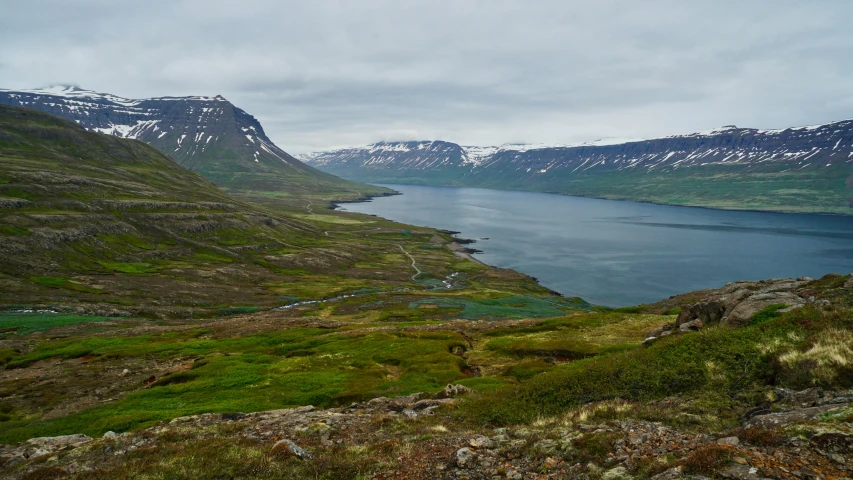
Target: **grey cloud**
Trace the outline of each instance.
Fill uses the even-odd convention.
[[[470,144],[495,144],[507,142],[573,142],[605,137],[653,137],[731,124],[771,128],[853,118],[853,31],[848,25],[853,5],[846,1],[803,2],[784,0],[760,0],[711,2],[604,0],[599,2],[478,0],[460,1],[369,0],[349,1],[198,0],[141,2],[32,0],[5,5],[0,28],[0,87],[25,88],[72,80],[84,87],[130,97],[164,95],[221,94],[259,118],[274,141],[293,152],[385,140],[440,138]]]

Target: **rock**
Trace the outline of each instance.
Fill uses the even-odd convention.
[[[733,463],[717,472],[717,475],[722,478],[737,480],[758,480],[762,478],[758,473],[758,469],[747,465],[744,465]]]
[[[556,454],[559,446],[557,442],[553,440],[549,439],[538,440],[533,446],[533,449],[546,455],[551,455]]]
[[[422,399],[425,395],[424,393],[420,392],[406,396],[393,398],[384,402],[390,410],[397,411],[401,411],[412,405]]]
[[[460,384],[448,384],[438,395],[439,398],[452,398],[473,392],[473,389]]]
[[[853,434],[837,433],[821,433],[815,435],[810,438],[810,442],[823,450],[838,453],[844,453],[853,452]]]
[[[801,308],[805,305],[795,305],[787,307],[777,310],[777,313],[786,313],[794,310],[800,308]]]
[[[509,469],[506,473],[506,478],[509,480],[523,480],[524,477],[523,474],[514,469]]]
[[[414,418],[420,415],[432,415],[435,409],[443,405],[454,403],[455,399],[445,398],[443,399],[428,399],[420,400],[404,408],[401,413],[410,418]]]
[[[835,405],[827,405],[815,407],[798,409],[785,412],[781,412],[764,415],[757,415],[746,422],[745,427],[777,428],[791,423],[810,420],[819,414],[840,408],[844,405]]]
[[[409,408],[412,410],[417,411],[429,409],[438,407],[445,404],[450,403],[449,399],[423,399],[425,400],[420,400],[412,404]]]
[[[667,329],[663,327],[659,327],[650,331],[646,333],[646,338],[657,337]]]
[[[651,480],[678,480],[684,478],[684,469],[681,465],[677,467],[671,468],[661,473],[651,477]]]
[[[311,459],[312,455],[308,452],[300,447],[294,442],[288,439],[280,440],[273,445],[273,450],[281,448],[285,448],[293,454],[300,459]]]
[[[678,328],[682,331],[699,331],[705,325],[701,319],[697,319],[692,321],[681,324]]]
[[[2,465],[4,469],[9,469],[14,467],[20,464],[27,459],[22,455],[17,455],[5,461]]]
[[[745,299],[725,314],[720,323],[729,326],[742,326],[747,324],[755,314],[768,306],[775,304],[784,304],[789,306],[800,305],[807,303],[804,299],[790,292],[770,292],[753,295]]]
[[[697,317],[705,324],[717,323],[721,320],[725,311],[723,305],[716,301],[712,301],[700,304],[697,309]]]
[[[799,282],[810,282],[814,280],[813,278],[806,276],[801,276],[803,277],[798,277],[796,280]]]
[[[649,345],[653,343],[658,339],[658,337],[652,336],[644,339],[641,344],[644,345]]]
[[[30,454],[29,458],[37,458],[45,456],[51,454],[52,452],[51,450],[44,448],[38,448]]]
[[[671,331],[678,326],[674,323],[670,323],[657,328],[650,331],[646,334],[646,337],[659,337],[665,332]]]
[[[116,438],[117,436],[117,434],[115,432],[111,431],[107,431],[107,432],[103,434],[103,438],[109,439]]]
[[[695,305],[682,305],[681,309],[675,323],[676,326],[680,326],[682,324],[697,318],[694,308]]]
[[[482,435],[477,435],[469,441],[469,445],[474,448],[479,449],[489,449],[494,448],[495,442],[490,438],[486,436]]]
[[[476,461],[477,454],[467,448],[463,447],[456,452],[455,457],[455,462],[458,467],[463,468],[468,468],[474,465]]]
[[[847,279],[844,284],[844,288],[853,288],[853,274],[851,274]]]
[[[799,407],[810,407],[817,406],[823,395],[823,392],[819,389],[815,388],[811,388],[799,391],[794,391],[782,388],[777,388],[774,391],[784,403]]]
[[[717,440],[717,444],[722,445],[726,445],[737,446],[741,443],[740,442],[739,438],[735,436],[732,436],[723,438]]]
[[[42,455],[54,452],[60,449],[68,447],[74,448],[78,446],[92,441],[92,438],[83,434],[66,435],[51,437],[43,437],[33,438],[26,441],[28,445],[36,448],[36,453],[44,451]],[[35,454],[33,456],[41,456]]]
[[[736,290],[730,291],[720,298],[719,297],[719,301],[723,307],[726,311],[730,310],[735,306],[753,293],[752,291],[746,288],[737,288]]]
[[[123,377],[125,377],[129,375],[131,373],[129,369],[123,369],[120,375]]]
[[[606,471],[604,473],[601,477],[601,480],[633,480],[634,477],[630,475],[625,467],[620,466]]]
[[[749,420],[759,415],[764,415],[768,414],[772,412],[771,408],[770,403],[764,403],[751,409],[747,411],[744,415],[744,420]]]

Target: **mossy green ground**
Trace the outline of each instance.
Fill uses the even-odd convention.
[[[846,366],[853,354],[834,343],[853,336],[849,307],[806,307],[781,315],[776,304],[755,315],[751,324],[742,328],[711,326],[700,332],[671,336],[648,346],[639,346],[647,330],[672,321],[673,316],[613,311],[577,313],[550,318],[526,319],[382,322],[345,309],[356,297],[327,302],[323,316],[295,317],[292,311],[237,315],[214,321],[149,321],[94,318],[48,314],[4,314],[4,325],[28,325],[28,330],[6,335],[1,351],[4,367],[0,389],[9,392],[21,374],[32,368],[44,375],[45,386],[29,385],[26,394],[3,398],[4,419],[0,442],[16,441],[34,436],[81,432],[89,434],[133,429],[178,416],[206,412],[247,412],[301,405],[338,406],[379,396],[396,396],[421,391],[436,392],[449,383],[464,383],[480,392],[454,413],[457,419],[479,425],[522,424],[561,416],[591,402],[612,401],[647,402],[677,395],[690,407],[680,413],[647,410],[632,413],[689,427],[733,428],[743,411],[767,399],[775,386],[839,388],[853,387],[853,371]],[[63,367],[99,372],[85,388],[97,390],[98,382],[112,382],[124,367],[139,368],[140,379],[148,376],[151,362],[172,365],[144,382],[131,383],[112,400],[82,406],[59,416],[45,415],[51,405],[32,408],[27,397],[40,398]],[[839,282],[823,280],[812,283],[814,293],[838,298]],[[68,404],[78,393],[73,391],[51,397],[56,406]],[[419,302],[400,302],[411,311],[426,311]],[[831,362],[822,372],[814,373],[813,362]],[[366,291],[366,298],[375,298],[377,292]],[[95,336],[88,327],[101,325]]]
[[[616,399],[639,402],[646,402],[674,396],[694,399],[692,411],[679,420],[703,423],[702,416],[711,416],[715,425],[730,428],[738,424],[743,411],[768,399],[774,387],[782,386],[798,390],[810,387],[836,389],[853,387],[852,350],[833,345],[853,338],[851,311],[844,307],[826,310],[808,306],[782,315],[775,311],[781,307],[773,305],[754,316],[751,324],[743,328],[711,327],[696,333],[664,338],[647,347],[620,349],[552,368],[520,385],[493,395],[487,394],[465,405],[460,415],[470,421],[501,425],[523,423],[555,416],[589,403]],[[516,339],[500,338],[494,348],[530,346],[531,338]],[[815,365],[827,365],[826,375],[814,371]],[[817,352],[809,358],[797,352]]]
[[[134,387],[122,399],[55,419],[38,420],[40,414],[21,406],[12,410],[15,419],[6,422],[0,441],[64,432],[82,431],[95,434],[108,430],[124,430],[187,414],[207,412],[247,412],[301,405],[332,406],[379,396],[395,396],[422,391],[438,391],[450,382],[462,383],[487,392],[519,378],[515,373],[501,374],[505,363],[523,363],[529,358],[552,358],[551,353],[515,351],[507,355],[490,353],[494,343],[504,339],[515,341],[531,336],[531,342],[540,330],[568,324],[594,329],[608,326],[613,319],[599,322],[585,318],[574,323],[571,316],[561,321],[525,322],[528,327],[492,330],[486,344],[461,331],[465,325],[446,329],[442,323],[415,321],[399,324],[382,323],[378,330],[373,322],[352,321],[352,316],[340,315],[350,321],[335,328],[296,327],[270,330],[271,324],[253,328],[251,316],[232,320],[244,324],[245,335],[235,334],[219,322],[206,329],[204,324],[156,334],[130,334],[136,328],[111,318],[112,333],[92,337],[84,328],[61,339],[40,341],[31,349],[9,350],[4,361],[7,374],[38,367],[39,362],[83,363],[108,375],[112,365],[126,365],[142,359],[189,361],[185,368],[160,377],[147,388]],[[51,314],[8,314],[3,317],[7,324],[26,325],[29,332],[78,323],[86,318]],[[494,374],[474,376],[473,369],[494,370]],[[655,325],[667,321],[670,317],[655,317]],[[635,333],[631,340],[635,345],[642,337]],[[589,342],[586,347],[590,353],[597,347]]]

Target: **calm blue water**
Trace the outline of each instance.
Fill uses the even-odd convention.
[[[468,238],[490,237],[471,246],[485,251],[478,258],[488,264],[513,269],[538,278],[542,284],[567,296],[579,296],[596,304],[618,306],[657,301],[679,293],[721,286],[729,281],[781,277],[811,276],[816,278],[831,272],[847,274],[853,271],[853,217],[724,211],[572,197],[558,195],[483,189],[388,185],[404,195],[374,199],[370,202],[344,205],[345,210],[367,213],[406,223],[460,231],[460,236]]]

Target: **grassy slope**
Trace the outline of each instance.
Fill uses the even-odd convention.
[[[294,160],[294,165],[286,164],[280,160],[267,154],[263,159],[263,163],[245,166],[253,158],[248,154],[223,147],[193,154],[193,170],[231,194],[250,199],[255,202],[270,203],[292,207],[303,207],[309,201],[322,205],[332,201],[350,201],[392,194],[392,190],[382,187],[342,179]]]
[[[4,107],[0,115],[0,249],[5,260],[0,267],[0,305],[46,306],[61,304],[85,312],[170,316],[217,316],[225,308],[241,305],[268,308],[300,300],[320,298],[367,288],[386,292],[400,287],[423,291],[454,271],[476,268],[444,248],[423,249],[436,236],[442,244],[450,238],[429,229],[413,231],[406,226],[367,216],[318,213],[323,207],[300,204],[292,210],[273,209],[230,197],[197,174],[190,173],[145,144],[88,132],[59,119],[32,111]],[[485,270],[479,276],[513,294],[521,292],[547,293],[521,274]],[[401,253],[400,246],[413,253],[425,275],[412,282],[410,260]]]
[[[417,229],[365,215],[343,214],[303,205],[297,210],[274,210],[228,196],[199,175],[188,172],[143,143],[87,132],[72,124],[38,112],[8,107],[0,109],[0,246],[4,260],[0,266],[0,307],[61,310],[65,314],[9,314],[0,318],[0,348],[5,369],[0,376],[1,396],[25,400],[12,406],[19,436],[44,415],[63,416],[111,398],[133,398],[68,419],[63,430],[72,425],[127,427],[189,411],[257,409],[293,404],[334,402],[346,398],[437,388],[448,381],[472,375],[451,347],[466,341],[458,332],[405,334],[406,325],[426,326],[457,317],[476,319],[546,317],[589,309],[584,301],[560,298],[517,272],[488,268],[447,250],[450,237],[430,229]],[[178,373],[188,358],[215,357],[184,380],[157,390],[138,391],[149,374]],[[320,300],[342,295],[346,298],[296,306],[270,315],[270,321],[245,329],[253,320],[238,316],[292,303]],[[73,378],[61,387],[46,378],[66,378],[68,368],[93,375],[88,380]],[[41,382],[19,381],[20,369],[43,370]],[[115,382],[114,367],[134,371],[132,383]],[[274,382],[257,395],[247,395],[260,381]],[[228,330],[216,331],[217,322],[226,322]],[[414,275],[410,254],[422,273]],[[365,333],[353,337],[352,328]],[[344,356],[351,360],[327,360]]]
[[[467,404],[460,416],[475,423],[496,424],[518,424],[550,417],[556,421],[573,409],[592,402],[619,400],[646,402],[677,396],[683,398],[690,407],[681,412],[647,411],[642,414],[652,419],[688,426],[702,425],[712,428],[731,428],[739,424],[742,414],[772,397],[774,386],[798,390],[816,386],[831,390],[853,388],[853,350],[849,347],[853,337],[853,290],[843,287],[849,276],[829,275],[804,287],[816,296],[833,302],[829,308],[806,307],[783,314],[775,312],[781,306],[771,306],[754,316],[751,323],[743,328],[712,326],[697,333],[666,338],[648,347],[629,349],[567,364],[537,376],[522,385],[483,396]]]

